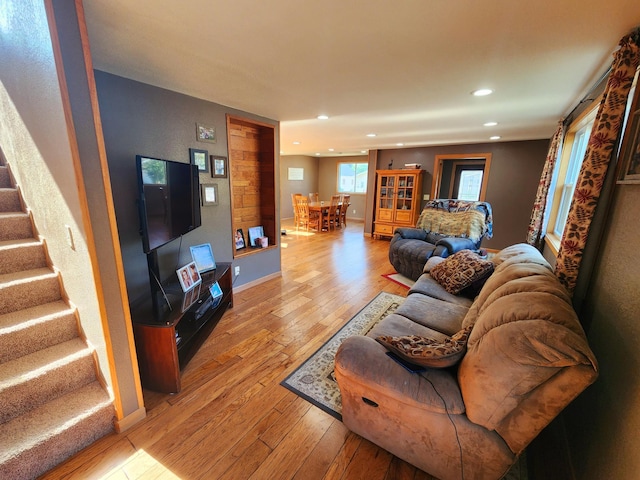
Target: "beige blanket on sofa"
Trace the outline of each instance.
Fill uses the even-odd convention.
[[[424,209],[419,218],[416,227],[423,229],[428,232],[433,232],[448,236],[459,237],[466,237],[476,242],[486,233],[485,214],[477,210],[473,210],[450,212],[444,210],[432,209]]]

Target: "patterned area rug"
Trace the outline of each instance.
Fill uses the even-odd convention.
[[[341,400],[339,388],[334,378],[334,356],[339,346],[345,338],[355,335],[364,335],[389,314],[394,312],[403,301],[404,297],[384,292],[381,292],[368,304],[350,320],[330,339],[297,369],[280,383],[285,387],[341,421]]]
[[[370,331],[375,325],[388,315],[392,313],[401,305],[405,298],[397,295],[381,292],[368,304],[361,310],[307,360],[284,380],[280,384],[342,422],[341,413],[342,409],[340,392],[334,377],[334,359],[336,351],[344,339],[353,335],[363,335]],[[526,452],[523,452],[518,460],[501,480],[528,480],[528,474],[526,466]]]

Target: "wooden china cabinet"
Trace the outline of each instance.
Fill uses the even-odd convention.
[[[409,170],[376,170],[376,201],[373,237],[392,237],[396,227],[415,227],[421,210],[422,187],[424,170]]]

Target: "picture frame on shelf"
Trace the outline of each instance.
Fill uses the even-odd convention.
[[[245,240],[244,236],[243,231],[242,229],[236,229],[235,236],[234,234],[234,239],[235,251],[240,250],[246,248]]]
[[[623,153],[621,157],[622,161],[622,173],[617,183],[622,184],[640,184],[640,108],[632,113],[629,119],[629,125],[623,147]]]
[[[197,141],[212,143],[217,143],[215,131],[215,127],[206,126],[197,122],[196,125]]]
[[[209,172],[208,151],[199,149],[189,148],[190,159],[190,163],[198,166],[199,173],[205,173]]]
[[[211,170],[211,174],[212,178],[227,178],[228,175],[227,170],[227,157],[223,156],[210,155]]]
[[[220,303],[223,297],[223,292],[218,282],[216,280],[216,282],[212,284],[209,288],[209,290],[213,300],[212,308],[213,308],[217,307]]]
[[[200,274],[216,269],[216,264],[214,256],[212,251],[211,244],[206,243],[204,244],[196,245],[190,247],[190,252],[197,269]]]
[[[249,239],[249,243],[251,247],[257,247],[259,246],[256,241],[259,238],[264,236],[264,230],[263,226],[256,226],[254,227],[250,227],[248,231]]]
[[[203,206],[213,206],[218,205],[218,184],[204,184],[204,183],[200,185],[201,189],[201,202]]]
[[[202,280],[196,266],[195,262],[193,261],[176,270],[176,273],[183,291],[183,292],[187,292],[195,287],[195,286],[200,284]]]

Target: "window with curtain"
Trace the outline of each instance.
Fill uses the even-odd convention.
[[[357,162],[353,163],[338,163],[337,189],[338,193],[359,194],[366,193],[367,189],[368,169],[368,163],[364,162]]]
[[[592,107],[570,125],[567,131],[560,160],[556,167],[555,179],[551,186],[552,198],[549,227],[547,237],[556,251],[564,230],[577,179],[584,159],[591,131],[599,103],[594,102]]]

